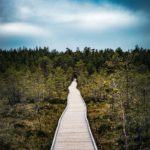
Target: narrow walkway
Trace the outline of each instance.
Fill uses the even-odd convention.
[[[67,102],[67,106],[62,115],[59,121],[55,134],[52,145],[51,150],[97,150],[97,148],[91,132],[87,118],[87,111],[86,106],[84,100],[83,100],[79,90],[75,87],[77,87],[77,83],[76,80],[74,80],[69,87],[69,92]]]

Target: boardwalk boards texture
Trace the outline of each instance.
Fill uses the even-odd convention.
[[[51,150],[97,150],[97,148],[93,137],[91,132],[87,118],[87,109],[84,100],[83,100],[79,90],[75,87],[77,87],[77,83],[76,80],[74,80],[69,87],[69,92],[67,100],[67,106],[64,111],[62,115],[59,120],[57,128],[55,132],[55,134],[52,145]]]

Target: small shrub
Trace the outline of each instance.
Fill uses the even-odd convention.
[[[99,134],[101,134],[105,133],[110,130],[111,130],[111,126],[108,124],[102,124],[97,130]]]
[[[0,150],[12,150],[9,143],[5,143],[2,138],[1,140],[0,138]]]
[[[14,128],[24,128],[25,126],[24,125],[20,123],[16,123],[15,125],[14,123]]]
[[[48,134],[45,132],[41,130],[37,130],[36,133],[37,136],[40,137],[48,137]]]

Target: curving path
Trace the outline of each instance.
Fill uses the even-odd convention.
[[[69,92],[67,100],[67,106],[64,111],[59,120],[57,128],[55,132],[55,134],[52,145],[51,150],[97,150],[97,148],[93,137],[91,132],[87,118],[87,109],[84,101],[81,95],[79,90],[75,87],[77,87],[77,83],[75,78],[74,80],[69,87]]]

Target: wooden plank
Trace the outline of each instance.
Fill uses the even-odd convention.
[[[87,109],[85,104],[83,100],[79,90],[76,88],[77,84],[76,80],[74,80],[69,87],[69,92],[67,100],[67,106],[60,119],[56,130],[52,145],[51,150],[97,150],[97,147],[94,140],[93,136],[91,132],[87,118]]]

